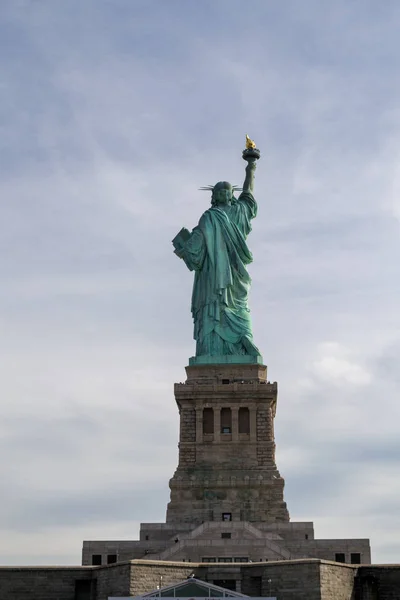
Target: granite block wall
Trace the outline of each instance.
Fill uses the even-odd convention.
[[[0,600],[77,600],[76,581],[91,580],[92,576],[92,569],[87,567],[0,567]],[[85,592],[82,589],[82,597]],[[81,600],[87,600],[83,596]]]
[[[320,576],[321,600],[355,600],[354,593],[354,580],[358,569],[354,566],[336,563],[320,563]]]

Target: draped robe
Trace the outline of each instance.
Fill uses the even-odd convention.
[[[252,255],[246,243],[247,236],[251,230],[251,220],[257,215],[257,204],[252,194],[247,191],[241,193],[238,199],[234,199],[230,205],[213,207],[206,211],[184,245],[180,254],[189,269],[195,271],[191,309],[194,322],[194,338],[196,342],[196,356],[239,355],[259,355],[259,351],[253,342],[252,328],[248,303],[248,297],[251,281],[246,266],[252,262]]]

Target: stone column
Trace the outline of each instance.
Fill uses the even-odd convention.
[[[203,440],[203,411],[202,407],[196,407],[196,442],[200,444]]]
[[[250,413],[250,441],[252,442],[256,442],[257,440],[257,409],[255,405],[253,405],[249,407]]]
[[[221,426],[221,421],[220,408],[219,406],[215,406],[214,411],[214,442],[220,442]]]
[[[234,442],[238,442],[239,440],[239,425],[238,421],[239,417],[238,413],[240,408],[235,406],[231,408],[232,414],[232,441]]]

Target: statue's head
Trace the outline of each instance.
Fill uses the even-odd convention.
[[[233,188],[230,183],[225,181],[221,181],[214,186],[212,190],[212,197],[211,202],[212,206],[218,206],[231,204],[233,197]]]

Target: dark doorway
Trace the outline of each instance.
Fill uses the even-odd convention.
[[[74,600],[92,600],[93,597],[92,592],[94,581],[90,580],[75,580],[75,593]]]

